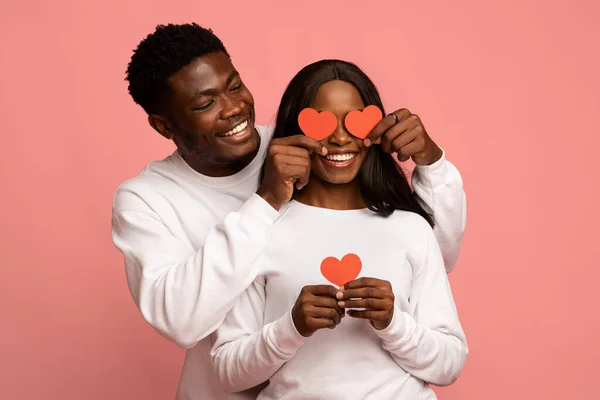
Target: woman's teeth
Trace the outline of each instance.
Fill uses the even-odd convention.
[[[231,136],[238,133],[243,131],[247,128],[248,124],[248,122],[247,120],[243,122],[235,127],[231,130],[220,136],[222,137],[226,137]]]
[[[356,156],[356,153],[345,153],[343,154],[336,154],[326,155],[326,159],[330,161],[337,162],[344,162],[348,161],[352,159]]]

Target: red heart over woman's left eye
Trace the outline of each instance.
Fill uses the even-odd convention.
[[[365,139],[371,131],[383,117],[382,111],[377,106],[372,105],[365,107],[363,111],[357,110],[353,110],[346,115],[345,122],[346,129],[354,136],[363,139]]]

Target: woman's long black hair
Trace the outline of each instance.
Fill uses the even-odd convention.
[[[299,127],[297,117],[302,109],[310,107],[317,92],[321,85],[332,80],[341,80],[352,84],[359,92],[365,105],[377,105],[385,113],[380,96],[374,84],[366,74],[355,64],[339,60],[322,60],[304,67],[290,82],[284,93],[278,110],[273,138],[280,138],[303,133]],[[360,190],[363,200],[369,209],[383,216],[389,216],[396,210],[410,211],[421,215],[433,227],[433,218],[422,208],[410,186],[404,173],[391,154],[384,152],[379,145],[372,145],[369,149],[364,163],[358,175]]]

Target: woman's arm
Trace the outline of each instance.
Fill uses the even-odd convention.
[[[422,219],[423,229],[426,233],[424,250],[421,256],[412,261],[413,267],[413,278],[409,304],[409,312],[402,311],[395,304],[391,285],[388,281],[372,278],[361,278],[344,285],[340,306],[347,308],[364,308],[364,310],[349,310],[347,315],[357,318],[368,319],[383,343],[383,348],[388,351],[399,366],[412,375],[430,383],[442,386],[452,384],[458,377],[464,365],[468,353],[468,349],[465,336],[459,321],[440,250],[431,228]]]
[[[304,342],[305,338],[296,331],[289,311],[279,319],[262,327],[265,303],[265,292],[264,281],[260,276],[241,297],[212,337],[213,345],[211,353],[213,367],[222,387],[230,393],[242,391],[253,387],[266,381],[288,360],[292,357]]]
[[[427,245],[423,260],[413,279],[410,301],[411,312],[404,312],[394,305],[392,321],[386,329],[376,330],[376,334],[383,340],[383,346],[400,366],[412,375],[432,384],[443,386],[452,384],[458,377],[464,365],[468,352],[466,338],[460,323],[440,250],[433,233],[427,228]]]
[[[301,291],[292,310],[273,322],[262,327],[265,304],[265,294],[264,281],[259,278],[241,298],[215,334],[211,356],[215,372],[225,390],[232,392],[238,392],[255,386],[269,379],[286,361],[290,360],[307,339],[317,330],[334,327],[341,322],[342,311],[337,305],[335,297],[337,289],[330,285],[319,285],[305,286]]]

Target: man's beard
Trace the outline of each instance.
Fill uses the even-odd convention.
[[[207,164],[218,164],[224,167],[240,169],[246,166],[256,156],[256,152],[253,152],[245,156],[236,158],[216,157],[210,154],[210,151],[197,143],[193,135],[189,134],[185,134],[181,143],[181,144],[188,156]]]

